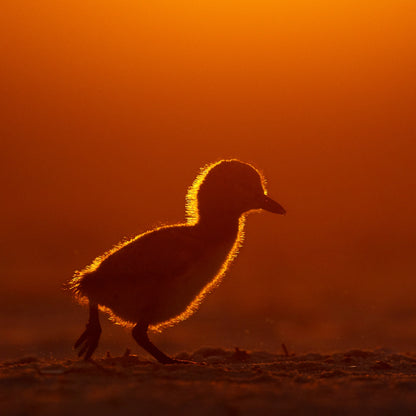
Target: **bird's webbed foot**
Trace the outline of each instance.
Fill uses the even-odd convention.
[[[172,358],[168,356],[164,356],[166,357],[159,357],[158,360],[160,363],[165,364],[196,364],[196,363],[189,360],[185,360]]]
[[[98,345],[101,332],[101,328],[98,317],[98,310],[95,305],[90,305],[90,318],[86,326],[85,330],[74,344],[74,349],[80,348],[78,352],[78,356],[80,357],[84,355],[84,360],[89,360],[96,349]]]
[[[101,332],[101,327],[99,323],[98,324],[88,322],[85,330],[74,344],[74,349],[80,348],[78,352],[78,356],[80,357],[84,355],[84,360],[89,360],[92,355],[96,349],[98,345]]]
[[[169,364],[176,364],[193,365],[200,365],[201,363],[189,360],[177,359],[170,359],[173,361],[166,363]]]

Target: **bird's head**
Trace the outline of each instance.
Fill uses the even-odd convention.
[[[259,171],[251,165],[237,160],[233,159],[231,160],[224,160],[208,166],[195,181],[188,193],[188,214],[195,215],[195,209],[201,218],[205,218],[215,216],[231,216],[238,217],[249,211],[263,209],[270,212],[285,215],[285,209],[267,195],[265,180]]]

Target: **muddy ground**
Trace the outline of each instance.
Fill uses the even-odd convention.
[[[176,358],[193,361],[187,364],[161,365],[146,357],[132,355],[127,351],[123,357],[99,357],[93,362],[48,359],[29,356],[1,363],[0,395],[2,415],[185,415],[327,415],[416,415],[416,353],[396,353],[381,349],[370,351],[358,350],[329,354],[310,353],[301,355],[243,351],[218,348],[203,348],[191,353],[179,353]]]

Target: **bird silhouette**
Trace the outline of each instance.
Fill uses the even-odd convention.
[[[89,319],[85,330],[76,342],[73,348],[80,348],[78,355],[90,359],[98,345],[101,332],[99,310],[107,312],[112,320],[122,325],[132,327],[132,334],[137,343],[160,362],[165,364],[179,362],[164,354],[149,339],[148,330],[159,331],[188,318],[198,307],[207,294],[218,284],[237,253],[243,240],[243,229],[246,216],[250,211],[264,210],[279,214],[285,214],[284,208],[268,196],[264,176],[251,165],[235,159],[218,161],[203,168],[188,191],[186,199],[187,222],[180,224],[163,226],[144,233],[121,243],[97,258],[87,267],[75,273],[68,286],[80,303],[89,303]]]

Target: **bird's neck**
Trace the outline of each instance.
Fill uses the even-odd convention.
[[[244,222],[237,216],[216,215],[207,217],[205,216],[201,216],[196,226],[202,234],[204,234],[209,238],[211,237],[215,239],[226,240],[230,240],[234,241],[237,237],[239,233],[242,229]]]

